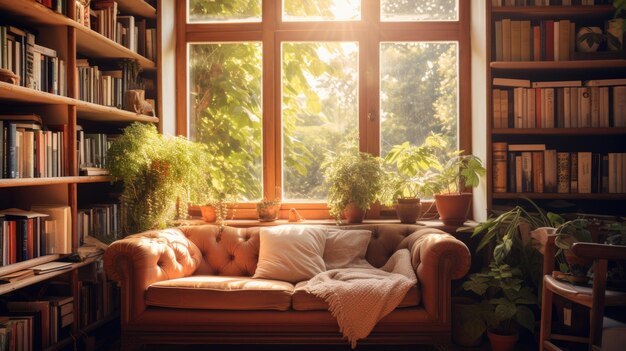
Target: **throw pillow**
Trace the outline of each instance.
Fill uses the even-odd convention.
[[[365,259],[365,255],[372,235],[371,231],[365,230],[351,230],[329,229],[324,253],[323,257],[326,265],[327,270],[349,267],[363,266],[370,267]]]
[[[326,229],[321,227],[299,226],[281,226],[272,228],[262,228],[260,232],[260,245],[259,258],[253,278],[259,278],[279,280],[295,283],[306,280],[325,270],[325,265],[322,257],[326,239]]]

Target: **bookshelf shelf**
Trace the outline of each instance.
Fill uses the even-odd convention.
[[[0,188],[25,187],[63,184],[76,184],[99,183],[109,182],[112,179],[108,176],[74,176],[72,177],[37,178],[8,179],[0,179]]]
[[[76,35],[76,39],[77,51],[81,54],[94,58],[103,59],[114,59],[125,58],[136,59],[144,70],[156,70],[156,64],[152,61],[141,55],[92,30],[80,24],[76,23],[75,28],[77,28]]]
[[[33,25],[50,26],[74,26],[79,24],[69,18],[50,9],[34,0],[23,0],[19,1],[11,0],[0,0],[0,8],[13,16],[11,18],[17,22],[26,23]]]
[[[0,295],[5,294],[32,285],[48,280],[51,278],[71,272],[76,269],[90,264],[101,258],[99,256],[95,256],[87,259],[81,262],[75,263],[70,266],[66,269],[51,272],[33,276],[11,283],[0,285]],[[11,269],[15,265],[22,263],[28,264],[28,266],[21,269],[20,270],[35,266],[44,262],[34,263],[37,259],[30,260],[11,265]],[[46,256],[43,258],[47,258],[50,256]],[[49,260],[49,262],[54,260]]]
[[[589,60],[567,61],[531,61],[511,62],[495,61],[490,63],[490,67],[495,70],[556,70],[560,71],[573,70],[608,69],[609,68],[626,68],[626,60],[622,59],[613,59],[611,60]]]
[[[0,82],[0,100],[30,104],[68,105],[77,106],[77,110],[79,118],[97,121],[136,121],[157,123],[160,119],[150,116],[142,115],[108,106],[104,106],[62,96],[39,91],[7,83]]]
[[[554,135],[570,135],[574,136],[597,135],[626,135],[626,128],[544,128],[546,129],[538,128],[507,128],[503,129],[492,129],[492,135],[528,135],[528,134],[549,136]]]
[[[149,19],[156,19],[157,13],[155,8],[143,0],[117,0],[118,4],[118,7],[122,13],[137,15]]]
[[[615,10],[613,6],[609,5],[598,5],[594,6],[541,6],[513,7],[509,6],[503,7],[492,7],[492,18],[503,18],[505,17],[515,19],[520,18],[540,19],[545,18],[604,18],[613,14]]]
[[[532,199],[547,199],[554,200],[552,199],[571,200],[626,200],[626,194],[622,193],[618,194],[598,193],[585,194],[571,193],[497,193],[493,193],[493,199],[521,199],[525,197]]]

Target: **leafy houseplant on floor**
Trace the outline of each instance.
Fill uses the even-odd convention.
[[[385,163],[395,169],[390,172],[387,186],[389,193],[389,199],[385,199],[385,203],[397,202],[396,211],[401,223],[415,223],[420,216],[421,212],[420,201],[420,196],[423,196],[424,176],[428,171],[432,170],[441,171],[442,167],[437,157],[437,152],[441,152],[445,148],[446,143],[441,134],[431,134],[426,139],[423,144],[419,146],[411,145],[407,142],[393,147],[385,158]]]
[[[348,223],[359,223],[363,221],[366,212],[375,201],[379,199],[385,177],[385,173],[382,166],[382,159],[359,151],[356,140],[351,140],[344,142],[337,152],[326,155],[323,165],[325,180],[328,186],[327,200],[330,213],[338,222],[344,214]]]
[[[184,138],[167,136],[158,133],[155,125],[136,122],[125,128],[123,134],[114,140],[109,150],[107,167],[114,181],[120,181],[124,184],[121,197],[123,231],[127,234],[166,227],[175,218],[186,218],[188,203],[205,203],[213,196],[208,168],[211,159],[202,144],[191,142]]]
[[[480,179],[486,172],[480,159],[473,155],[460,155],[464,151],[459,151],[454,153],[444,165],[441,170],[430,175],[425,182],[424,189],[426,193],[432,193],[435,197],[435,201],[440,217],[444,224],[449,225],[461,225],[466,221],[472,198],[472,194],[464,192],[466,188],[479,186]]]

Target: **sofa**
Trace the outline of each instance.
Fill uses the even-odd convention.
[[[253,278],[259,257],[261,227],[241,228],[201,225],[180,227],[134,234],[111,244],[104,254],[104,267],[109,278],[117,282],[121,289],[121,315],[122,349],[131,350],[147,344],[345,344],[335,319],[328,310],[328,304],[322,299],[307,292],[302,283]],[[364,225],[332,227],[347,230],[370,230],[371,235],[364,258],[375,267],[381,267],[399,249],[409,249],[412,266],[419,282],[408,291],[399,306],[378,322],[367,338],[360,340],[358,344],[431,344],[445,350],[451,342],[451,280],[463,277],[470,267],[470,252],[463,243],[452,236],[437,229],[416,225],[390,224]]]

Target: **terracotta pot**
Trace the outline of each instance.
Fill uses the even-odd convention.
[[[512,351],[517,343],[519,337],[518,333],[511,335],[503,335],[497,334],[491,331],[488,331],[487,334],[490,341],[491,347],[493,351]]]
[[[402,198],[398,200],[396,207],[396,212],[399,219],[401,223],[406,224],[414,224],[421,215],[421,207],[419,198]]]
[[[216,215],[215,208],[212,206],[200,206],[201,214],[202,214],[202,218],[205,222],[212,223],[216,221]]]
[[[366,211],[361,209],[353,203],[349,203],[346,207],[343,212],[343,214],[347,222],[351,224],[356,223],[362,223],[364,219]]]
[[[267,206],[269,205],[263,205],[263,206],[259,203],[257,206],[258,219],[262,222],[269,222],[277,220],[281,205],[280,203],[273,205]]]
[[[472,198],[472,193],[463,193],[461,194],[436,194],[435,197],[436,205],[440,218],[445,225],[456,226],[462,225],[467,219],[467,214],[468,214]]]

